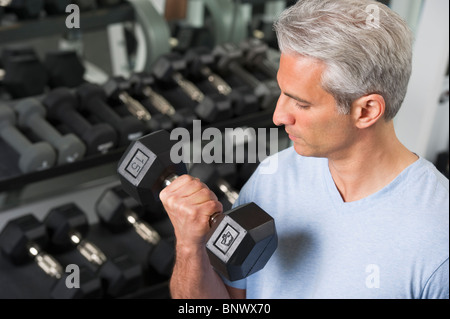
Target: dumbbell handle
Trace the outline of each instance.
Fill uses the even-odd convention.
[[[227,96],[231,94],[232,90],[228,83],[227,83],[218,75],[213,72],[209,67],[205,66],[203,67],[202,67],[200,71],[202,75],[206,77],[209,82],[217,89],[220,94]]]
[[[168,176],[163,180],[163,186],[166,187],[170,185],[175,179],[179,177],[179,176],[175,174],[172,174]],[[222,213],[216,212],[214,214],[210,216],[209,223],[211,228],[217,221],[221,220],[221,218],[217,218],[222,215]]]
[[[63,269],[61,265],[51,256],[42,251],[41,251],[40,247],[36,244],[33,243],[28,246],[28,252],[29,254],[37,264],[45,273],[54,278],[59,279],[61,278],[63,273]]]
[[[217,181],[217,185],[219,188],[225,195],[228,201],[233,204],[238,199],[239,195],[231,186],[228,182],[221,178]]]
[[[150,99],[150,101],[155,108],[161,113],[166,115],[171,116],[175,115],[176,111],[169,101],[162,96],[156,92],[149,86],[145,86],[143,90],[143,94]]]
[[[74,109],[66,109],[66,110],[59,112],[58,113],[58,118],[65,124],[69,126],[71,130],[73,130],[76,134],[81,136],[85,133],[92,128],[92,125],[80,114]]]
[[[177,72],[173,74],[173,79],[180,87],[192,100],[197,102],[200,103],[204,100],[205,97],[203,93],[199,90],[197,86],[188,80],[184,78],[182,74],[178,72]]]
[[[7,143],[12,147],[13,147],[20,155],[22,151],[27,149],[31,147],[32,143],[14,126],[10,125],[7,125],[2,128],[0,128],[0,136],[6,141],[15,141],[12,143]]]
[[[35,134],[39,135],[38,136],[47,140],[53,145],[59,145],[63,137],[58,131],[38,114],[33,114],[35,115],[30,116],[27,123],[29,128],[31,128]]]
[[[126,220],[134,227],[134,228],[140,237],[149,243],[153,245],[155,245],[161,240],[160,236],[156,230],[148,224],[143,221],[141,221],[139,217],[133,211],[129,210],[125,213]]]
[[[73,230],[69,235],[71,240],[76,246],[81,255],[85,257],[88,261],[98,266],[103,265],[107,261],[107,257],[105,255],[97,246],[90,242],[82,238],[81,234]]]
[[[119,96],[118,97],[125,106],[126,106],[130,113],[140,120],[145,121],[150,121],[151,117],[152,117],[149,111],[139,102],[130,96],[127,92],[124,91],[117,95]]]

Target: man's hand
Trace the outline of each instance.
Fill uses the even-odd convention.
[[[174,227],[178,247],[198,247],[206,245],[206,237],[210,229],[209,220],[214,213],[222,213],[223,207],[214,193],[203,183],[197,178],[192,177],[188,175],[184,175],[179,177],[172,183],[160,192],[160,198],[168,215]]]

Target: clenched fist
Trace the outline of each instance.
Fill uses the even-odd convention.
[[[188,247],[197,246],[197,247],[206,245],[206,237],[210,229],[209,219],[213,214],[223,212],[223,206],[218,200],[217,196],[203,183],[197,178],[188,175],[184,175],[177,178],[168,186],[160,192],[160,198],[165,209],[169,216],[173,225],[177,242],[177,246],[184,246]]]

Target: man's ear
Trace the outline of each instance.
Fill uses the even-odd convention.
[[[373,125],[378,121],[384,117],[386,107],[384,98],[378,94],[371,94],[362,97],[353,102],[351,114],[356,126],[361,129],[367,128]]]

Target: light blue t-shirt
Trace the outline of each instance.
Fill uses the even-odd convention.
[[[242,190],[235,206],[253,201],[274,217],[279,239],[278,248],[264,269],[242,281],[227,284],[247,291],[247,299],[334,298],[380,298],[385,299],[410,298],[449,298],[449,181],[429,162],[422,158],[403,171],[393,182],[375,194],[356,202],[344,203],[329,171],[327,159],[301,157],[292,147],[264,161]]]

